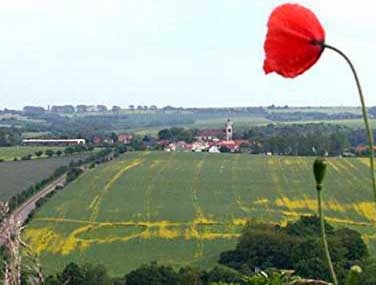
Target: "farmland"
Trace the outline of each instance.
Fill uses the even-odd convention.
[[[250,219],[284,224],[300,215],[314,214],[316,207],[314,184],[311,174],[313,157],[275,157],[197,153],[182,153],[137,152],[127,154],[121,158],[88,171],[64,190],[52,197],[46,205],[41,208],[25,231],[24,236],[36,253],[40,254],[44,268],[49,273],[59,271],[70,261],[81,263],[104,263],[113,276],[119,276],[141,264],[156,260],[163,264],[182,265],[190,264],[208,267],[216,262],[220,252],[233,247],[243,225]],[[372,193],[369,181],[367,160],[359,158],[329,159],[329,168],[325,183],[324,195],[326,201],[324,205],[329,221],[336,226],[350,226],[362,232],[366,241],[373,247],[375,212],[372,202]]]
[[[0,163],[0,179],[1,183],[0,190],[0,201],[6,201],[15,194],[21,192],[32,185],[51,175],[55,169],[61,166],[68,165],[71,160],[76,160],[87,156],[87,154],[82,155],[76,155],[67,157],[53,158],[47,158],[24,161],[12,161]]]
[[[35,152],[40,151],[45,151],[48,149],[55,151],[59,150],[63,151],[65,147],[55,147],[35,146],[16,146],[12,147],[0,147],[0,159],[7,161],[8,160],[12,160],[15,158],[19,159],[24,156],[27,155],[32,154],[35,158]],[[41,157],[46,157],[44,153]]]

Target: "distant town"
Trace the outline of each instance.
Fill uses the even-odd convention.
[[[361,110],[357,107],[296,107],[271,105],[266,107],[189,108],[169,106],[159,107],[155,105],[130,105],[125,108],[120,106],[92,105],[78,104],[80,105],[25,106],[20,110],[0,109],[0,146],[54,146],[87,145],[97,147],[124,145],[129,150],[156,150],[170,152],[246,153],[251,154],[307,156],[313,155],[334,156],[358,156],[367,154],[366,140],[362,128]],[[376,116],[376,108],[372,107],[368,109],[371,118]]]

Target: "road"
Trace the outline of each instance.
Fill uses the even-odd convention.
[[[11,214],[11,218],[16,218],[22,222],[23,223],[24,223],[33,209],[35,209],[37,201],[42,198],[44,197],[51,192],[54,191],[57,185],[64,185],[66,181],[66,177],[67,176],[63,175],[52,182],[46,186],[26,201],[20,206]],[[2,246],[4,242],[4,239],[3,234],[4,230],[2,227],[0,230],[0,246]],[[7,224],[6,221],[5,224]]]

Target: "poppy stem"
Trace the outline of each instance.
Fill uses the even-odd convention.
[[[370,160],[370,169],[375,203],[376,203],[376,183],[375,170],[374,153],[374,149],[373,144],[374,146],[373,133],[369,121],[368,113],[360,82],[360,81],[354,66],[349,58],[340,50],[332,46],[323,43],[321,47],[330,49],[336,52],[342,56],[346,61],[349,65],[351,69],[355,79],[357,86],[362,108],[362,113],[367,134],[370,154],[369,156]]]
[[[328,245],[327,241],[325,225],[324,216],[322,208],[322,202],[321,187],[317,189],[318,210],[319,215],[321,231],[321,235],[325,253],[330,272],[334,285],[338,285],[336,274],[334,270],[333,263],[332,263]]]

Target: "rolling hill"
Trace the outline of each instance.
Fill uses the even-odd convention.
[[[189,264],[209,267],[217,261],[220,252],[234,247],[243,225],[250,219],[284,224],[300,215],[314,214],[316,210],[316,195],[312,173],[312,157],[273,157],[227,154],[139,152],[127,154],[119,159],[90,170],[49,200],[35,216],[23,235],[36,253],[40,254],[43,266],[48,274],[62,269],[70,260],[81,264],[87,262],[104,264],[113,276],[120,276],[141,264],[156,261],[177,266]],[[375,230],[372,225],[376,222],[376,214],[373,203],[367,160],[359,158],[330,158],[324,192],[326,213],[330,222],[337,226],[350,226],[362,232],[367,242],[373,247]]]

